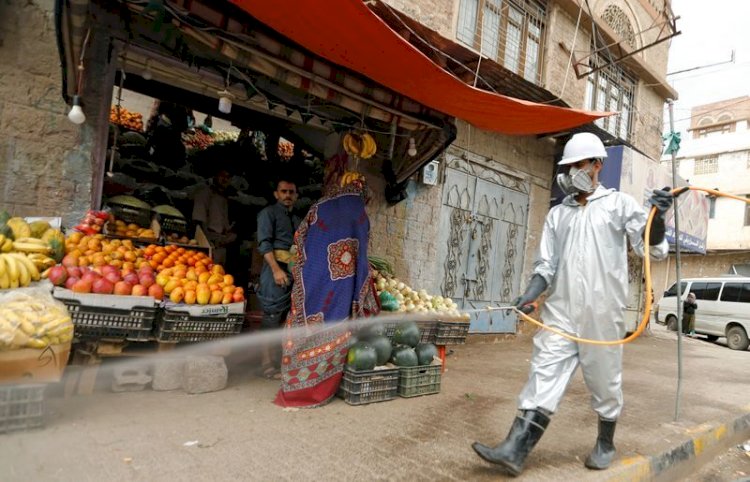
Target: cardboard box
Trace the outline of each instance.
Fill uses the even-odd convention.
[[[51,345],[43,349],[37,349],[27,348],[0,352],[0,383],[17,383],[56,382],[60,380],[69,358],[71,347],[71,343]]]
[[[152,307],[159,304],[154,297],[146,296],[129,296],[86,293],[77,293],[65,288],[59,287],[55,287],[53,295],[57,300],[73,300],[77,301],[82,305],[103,308],[109,308],[121,310],[130,310],[137,306],[144,307]]]

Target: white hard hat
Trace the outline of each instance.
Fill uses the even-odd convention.
[[[587,159],[603,159],[607,157],[607,153],[601,140],[596,134],[585,132],[574,134],[565,145],[562,158],[557,165],[565,165],[570,164]]]

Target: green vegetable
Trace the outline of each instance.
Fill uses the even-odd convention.
[[[376,366],[377,358],[377,352],[369,343],[363,342],[358,342],[349,349],[347,356],[347,363],[352,369],[357,371],[368,370],[372,370]]]
[[[395,365],[401,367],[412,367],[418,365],[418,358],[416,353],[414,349],[408,346],[400,345],[394,347],[391,357],[391,362]]]
[[[382,291],[379,296],[381,304],[381,308],[386,311],[398,311],[400,304],[396,298],[390,293],[386,291]]]
[[[390,359],[392,351],[392,346],[390,341],[385,335],[380,335],[368,339],[367,341],[375,350],[377,354],[377,360],[376,365],[379,366],[383,365]]]
[[[430,343],[420,343],[416,346],[415,351],[417,355],[419,365],[428,365],[432,363],[433,357],[438,356],[438,349],[434,344]]]
[[[419,329],[416,323],[412,321],[400,322],[396,327],[393,338],[393,342],[396,344],[406,345],[410,347],[416,347],[420,341],[420,334]]]

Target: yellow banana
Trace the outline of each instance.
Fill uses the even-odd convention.
[[[19,260],[20,264],[23,265],[32,281],[40,281],[40,275],[39,271],[36,266],[26,255],[19,253],[9,253],[9,257],[10,256],[14,257]],[[28,282],[24,284],[28,286]]]
[[[364,133],[361,137],[363,141],[364,146],[361,155],[362,158],[366,159],[371,157],[375,154],[377,150],[377,146],[375,141],[373,137],[368,133]]]
[[[51,248],[45,244],[32,243],[26,242],[14,241],[12,244],[13,249],[16,251],[26,253],[34,253],[47,254],[51,252]]]
[[[23,238],[19,238],[15,239],[15,242],[20,243],[29,244],[33,244],[38,245],[43,247],[47,247],[48,246],[46,242],[40,239],[31,237],[21,237]]]
[[[4,256],[0,256],[0,277],[6,275],[8,270],[6,262]]]
[[[10,280],[12,286],[15,280],[16,286],[17,288],[17,283],[20,276],[18,265],[16,261],[8,254],[3,254],[2,257],[6,263],[8,275]]]
[[[0,234],[0,245],[1,247],[4,243],[6,239],[5,235]]]
[[[19,286],[24,287],[29,285],[31,281],[31,275],[28,270],[26,264],[22,262],[19,258],[15,258],[17,267],[19,273],[19,277],[18,282],[19,282]],[[9,256],[12,256],[13,253],[9,253]]]
[[[11,251],[13,248],[13,240],[9,238],[6,238],[1,248],[0,249],[3,253],[7,253]]]
[[[10,286],[10,280],[9,276],[7,272],[6,272],[2,274],[4,275],[0,275],[0,289],[8,289]]]

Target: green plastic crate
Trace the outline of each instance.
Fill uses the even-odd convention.
[[[406,367],[399,367],[399,374],[398,395],[405,398],[439,393],[442,373],[442,366],[438,365],[422,365],[424,366]]]

